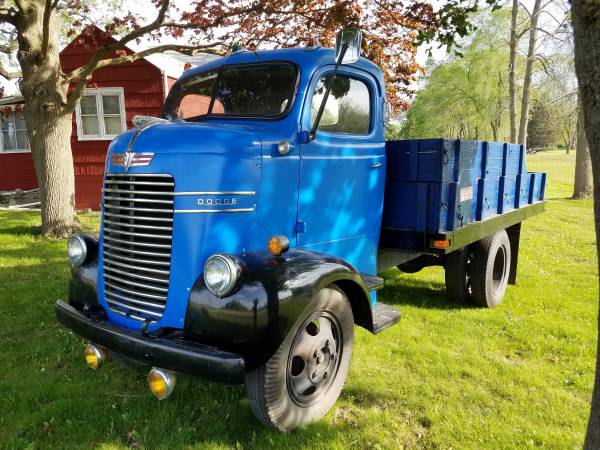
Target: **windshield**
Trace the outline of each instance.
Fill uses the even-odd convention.
[[[197,74],[175,84],[166,101],[162,116],[170,120],[181,119],[192,121],[208,116],[253,117],[275,118],[288,112],[291,105],[296,85],[297,70],[294,64],[283,62],[264,63],[224,66],[217,70]]]

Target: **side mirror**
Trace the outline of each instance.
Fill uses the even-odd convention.
[[[343,29],[338,32],[336,40],[336,59],[338,61],[345,43],[347,48],[342,58],[341,63],[344,64],[351,64],[357,62],[360,57],[362,35],[360,29]]]

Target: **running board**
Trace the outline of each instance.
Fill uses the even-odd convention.
[[[395,324],[400,320],[402,313],[400,310],[392,306],[381,303],[377,303],[372,309],[373,325],[373,334],[377,334],[389,327]]]
[[[369,275],[362,273],[361,274],[361,275],[370,292],[376,291],[384,287],[384,282],[383,278],[377,277],[378,276]]]

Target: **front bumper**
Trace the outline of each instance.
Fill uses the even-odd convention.
[[[245,367],[244,359],[239,355],[222,351],[214,347],[208,346],[185,340],[180,337],[145,337],[140,333],[118,327],[106,321],[101,321],[88,317],[78,310],[59,299],[55,305],[55,313],[58,321],[73,332],[94,343],[113,351],[152,366],[201,377],[225,383],[240,383],[244,381]]]

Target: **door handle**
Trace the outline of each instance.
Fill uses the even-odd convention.
[[[373,168],[379,168],[383,165],[382,164],[381,162],[376,162],[378,163],[372,163],[371,166]]]

